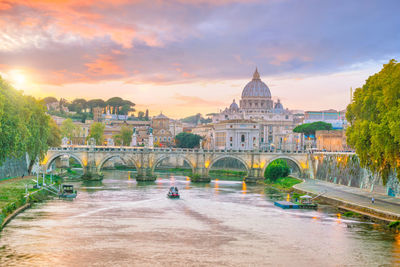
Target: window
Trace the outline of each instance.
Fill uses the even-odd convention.
[[[241,142],[245,142],[245,135],[243,133],[241,136]]]
[[[253,125],[254,130],[256,127],[256,125]]]
[[[232,124],[231,126],[230,124],[230,128],[233,128]]]
[[[230,137],[230,142],[234,141],[233,140],[233,137]]]

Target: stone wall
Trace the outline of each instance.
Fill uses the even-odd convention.
[[[15,177],[25,175],[27,175],[27,160],[25,156],[18,159],[14,158],[9,158],[4,161],[0,167],[0,179],[11,177]]]
[[[329,182],[368,190],[368,191],[384,193],[395,192],[391,195],[399,195],[399,184],[394,174],[391,175],[386,186],[383,186],[382,179],[378,174],[374,174],[360,166],[358,157],[356,155],[346,154],[314,154],[312,158],[315,176],[315,178]]]

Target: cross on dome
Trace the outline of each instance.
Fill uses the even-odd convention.
[[[256,69],[253,75],[253,80],[259,80],[260,79],[260,75],[258,71],[257,66]]]

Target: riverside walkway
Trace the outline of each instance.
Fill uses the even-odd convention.
[[[337,205],[342,208],[350,210],[354,210],[378,219],[384,219],[388,221],[396,220],[400,220],[400,198],[391,197],[384,194],[383,193],[371,192],[358,188],[335,184],[319,180],[309,179],[305,179],[303,183],[298,184],[294,186],[295,189],[316,195],[326,191],[322,198],[326,200],[332,200]],[[370,202],[372,197],[374,197],[375,201],[374,203]]]

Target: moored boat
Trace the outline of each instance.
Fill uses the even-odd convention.
[[[77,194],[77,193],[76,189],[75,191],[73,185],[62,185],[61,191],[59,192],[58,196],[61,198],[76,198]]]

